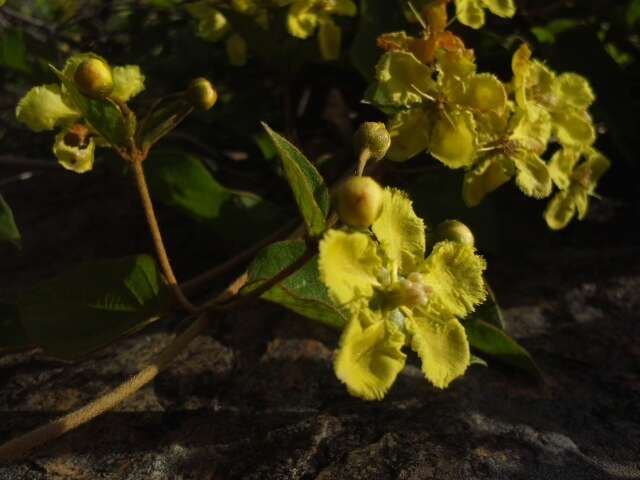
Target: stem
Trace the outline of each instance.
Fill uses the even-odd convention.
[[[170,263],[164,244],[147,185],[141,161],[135,158],[132,163],[134,169],[137,186],[145,213],[152,238],[155,247],[159,262],[168,283],[175,297],[185,310],[190,313],[197,313],[199,310],[186,297],[179,286]]]
[[[234,268],[243,262],[251,258],[255,253],[279,239],[287,232],[291,230],[297,225],[297,221],[293,221],[273,233],[264,239],[248,248],[226,261],[195,277],[180,285],[183,292],[191,293],[197,290],[201,285]]]
[[[24,457],[29,451],[72,430],[111,409],[135,393],[151,381],[177,356],[184,350],[193,339],[203,332],[208,323],[207,315],[201,315],[195,322],[179,335],[146,366],[135,375],[114,389],[90,403],[60,418],[33,430],[0,446],[0,462],[8,462],[17,460]]]
[[[363,148],[359,155],[358,162],[357,175],[361,177],[363,173],[368,161],[370,160],[371,156],[371,152],[369,148]]]
[[[217,310],[230,310],[261,296],[264,293],[296,272],[306,264],[316,253],[316,248],[308,246],[304,253],[294,262],[270,278],[262,282],[260,285],[239,298],[234,298],[239,290],[246,284],[248,277],[245,273],[231,284],[236,294],[232,296],[230,300],[223,304],[225,297],[223,296],[204,306]]]

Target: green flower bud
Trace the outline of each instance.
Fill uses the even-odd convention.
[[[441,241],[451,241],[460,243],[471,246],[474,246],[475,242],[474,236],[470,229],[462,222],[455,220],[446,220],[438,225],[436,229],[436,242]]]
[[[202,111],[206,111],[212,108],[217,101],[218,97],[217,91],[213,86],[210,81],[202,77],[200,77],[195,79],[190,83],[186,93],[188,100],[196,110]]]
[[[98,58],[93,57],[82,61],[75,71],[74,78],[75,83],[79,91],[84,95],[90,98],[97,99],[101,99],[110,95],[114,86],[113,78],[110,66],[104,61]]]
[[[371,160],[378,161],[384,158],[391,144],[391,140],[390,135],[386,128],[385,124],[381,122],[365,122],[359,127],[354,136],[354,144],[358,153],[362,153],[365,149],[369,151]]]
[[[358,228],[367,228],[373,224],[381,214],[383,203],[383,189],[375,180],[370,177],[354,176],[346,180],[338,187],[334,198],[336,210],[341,221],[347,225]]]

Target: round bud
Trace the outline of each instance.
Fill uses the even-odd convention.
[[[213,86],[210,81],[205,78],[200,77],[192,80],[187,89],[186,95],[189,101],[196,110],[202,111],[206,111],[212,108],[217,101],[218,97],[217,91]]]
[[[95,57],[91,57],[81,62],[75,71],[74,78],[75,83],[79,91],[84,95],[90,98],[97,99],[101,99],[106,97],[113,91],[113,79],[111,69],[105,61]]]
[[[462,222],[455,220],[446,220],[438,225],[436,229],[436,241],[444,241],[446,240],[460,243],[471,246],[474,246],[475,242],[474,236],[470,229]]]
[[[365,122],[356,130],[354,137],[354,142],[357,152],[361,152],[366,149],[370,152],[370,159],[377,161],[381,160],[386,154],[391,144],[391,138],[389,133],[386,128],[385,124],[381,122]]]
[[[341,221],[347,225],[358,228],[367,228],[375,222],[382,212],[383,200],[383,189],[375,180],[370,177],[355,176],[349,178],[340,185],[337,190],[334,198],[336,210]]]

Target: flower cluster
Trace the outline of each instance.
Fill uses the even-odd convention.
[[[341,28],[334,22],[333,16],[355,16],[357,9],[353,0],[202,0],[186,6],[187,10],[198,22],[198,35],[205,40],[215,42],[225,40],[228,60],[233,65],[240,66],[246,64],[248,48],[247,40],[233,28],[233,18],[239,16],[254,21],[255,27],[266,31],[270,28],[278,10],[287,7],[286,26],[288,33],[296,38],[305,39],[311,37],[317,30],[318,48],[323,59],[332,60],[339,57],[341,44]]]
[[[436,387],[443,388],[464,373],[470,362],[469,346],[461,320],[485,299],[486,293],[483,277],[485,263],[471,245],[452,241],[442,241],[435,244],[426,258],[426,235],[423,220],[416,215],[407,196],[399,190],[386,188],[383,192],[381,213],[369,229],[330,229],[320,242],[319,267],[321,277],[333,300],[350,312],[350,319],[342,335],[335,363],[335,373],[352,395],[368,400],[382,399],[404,366],[406,357],[402,350],[407,345],[420,356],[425,377]]]
[[[88,98],[89,90],[93,88],[97,93],[101,92],[113,102],[126,102],[144,90],[145,78],[137,65],[117,66],[111,69],[105,60],[94,54],[84,53],[70,57],[61,72],[56,71],[62,82],[37,86],[30,89],[17,105],[16,112],[17,119],[36,132],[59,129],[54,141],[53,152],[62,166],[77,173],[87,172],[93,168],[95,146],[108,146],[108,141],[99,135],[82,113],[89,108],[99,108],[99,104]],[[83,71],[82,80],[76,73],[81,64],[91,66],[94,60],[99,69]],[[84,108],[80,107],[80,102],[85,102]],[[70,79],[76,79],[74,84]],[[66,83],[61,79],[68,79]],[[81,95],[80,88],[84,90]],[[108,87],[105,91],[104,84]]]
[[[513,79],[505,84],[492,74],[477,72],[474,52],[466,47],[461,39],[447,30],[446,0],[429,4],[422,12],[423,32],[416,38],[401,32],[384,34],[378,40],[379,46],[386,51],[378,62],[375,82],[368,91],[367,100],[389,115],[387,125],[393,141],[387,157],[394,161],[404,161],[425,151],[450,169],[465,169],[462,194],[467,206],[477,206],[486,195],[513,178],[524,195],[540,199],[550,196],[555,184],[564,191],[567,184],[552,178],[551,165],[544,157],[552,144],[560,157],[598,157],[597,166],[588,161],[581,164],[590,180],[589,187],[580,191],[592,196],[598,180],[607,168],[608,162],[593,146],[597,135],[592,120],[587,110],[595,98],[588,81],[575,73],[557,74],[541,62],[531,58],[531,51],[525,43],[515,52],[512,62]],[[573,215],[549,213],[544,216],[550,228],[559,229],[567,225]],[[468,11],[482,12],[482,4],[490,9],[504,2],[476,1],[456,2],[458,10],[465,4]],[[555,196],[547,211],[555,212],[560,202]],[[586,201],[578,216],[582,218],[586,210]]]

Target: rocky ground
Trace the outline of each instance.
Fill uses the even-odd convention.
[[[0,467],[0,479],[355,479],[640,479],[640,236],[633,207],[621,200],[606,200],[595,205],[589,220],[558,235],[545,230],[536,210],[505,214],[514,222],[501,256],[489,256],[489,276],[505,310],[507,329],[534,355],[546,379],[542,385],[516,372],[491,364],[488,369],[475,365],[446,391],[436,391],[422,378],[415,361],[404,372],[384,402],[366,403],[349,397],[332,373],[331,360],[337,334],[264,303],[218,322],[150,385],[112,412],[34,452],[28,460]],[[149,244],[134,193],[115,175],[108,173],[100,184],[62,173],[45,173],[30,180],[6,185],[2,190],[22,227],[26,246],[20,256],[4,246],[0,253],[0,291],[6,296],[82,260],[148,251]],[[84,403],[125,379],[170,340],[177,322],[164,322],[73,365],[31,353],[0,356],[0,442],[9,439]],[[193,261],[193,249],[177,256],[184,275],[211,265],[211,261]],[[225,254],[210,247],[207,258],[222,258]],[[175,253],[186,240],[176,239],[170,246]],[[162,222],[181,222],[165,211]]]

